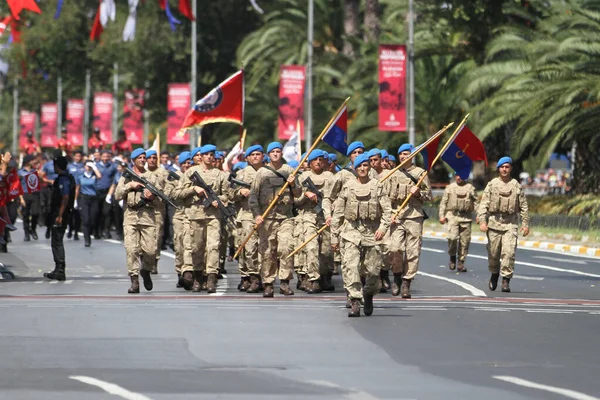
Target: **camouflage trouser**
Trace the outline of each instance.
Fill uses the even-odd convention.
[[[157,247],[156,248],[156,258],[155,256],[156,261],[160,260],[161,252],[161,248],[164,232],[164,218],[165,216],[164,211],[164,207],[162,211],[155,211],[156,234]]]
[[[391,270],[392,260],[392,252],[390,251],[391,229],[388,229],[382,241],[381,249],[382,251],[382,270],[387,271]]]
[[[459,222],[449,219],[448,222],[448,252],[451,257],[457,256],[458,251],[458,261],[464,262],[467,256],[471,238],[471,222]]]
[[[294,255],[293,258],[294,272],[301,274],[307,274],[307,251],[306,247],[305,247]],[[293,250],[301,246],[307,238],[304,235],[304,224],[301,218],[295,216],[294,221],[294,241]]]
[[[393,274],[402,274],[402,279],[412,280],[417,274],[422,242],[422,238],[423,218],[417,218],[415,219],[401,219],[396,224],[392,224],[389,245]]]
[[[193,270],[191,259],[191,246],[189,220],[186,217],[182,218],[175,217],[173,220],[173,237],[175,256],[175,269],[178,274],[182,273],[184,269],[189,271]],[[184,268],[184,265],[187,265],[187,269]]]
[[[489,271],[492,273],[500,273],[502,277],[512,278],[514,270],[515,254],[517,246],[518,232],[518,228],[514,227],[506,231],[503,231],[488,229],[487,234],[488,242],[487,246],[488,254]]]
[[[141,268],[151,271],[155,263],[156,251],[156,226],[148,226],[124,224],[124,245],[126,252],[126,257],[128,272],[128,276],[138,276]]]
[[[362,293],[374,295],[380,291],[380,282],[379,278],[382,261],[382,256],[380,246],[358,246],[347,240],[342,240],[341,248],[343,248],[342,255],[342,270],[344,286],[350,299],[362,299]],[[364,288],[362,287],[361,276],[365,277],[365,284]]]
[[[293,242],[294,219],[277,220],[273,219],[266,219],[261,225],[259,229],[259,249],[262,256],[261,276],[263,283],[272,284],[278,275],[280,280],[289,280],[293,279],[293,257],[287,260],[287,256],[293,251]]]
[[[218,274],[219,270],[220,219],[204,219],[202,220],[190,220],[191,246],[191,250],[193,270],[198,272],[200,271],[209,274]]]
[[[304,248],[306,256],[306,272],[310,281],[318,280],[322,274],[326,274],[333,271],[333,256],[331,246],[331,240],[330,231],[327,229],[316,238],[310,241]],[[302,243],[314,235],[323,224],[316,224],[312,222],[302,221],[303,228]]]
[[[258,245],[258,235],[256,232],[250,237],[239,256],[238,265],[241,277],[248,277],[252,275],[259,275],[260,271]],[[244,239],[252,232],[254,225],[254,221],[242,221],[237,223],[238,231],[238,237]]]

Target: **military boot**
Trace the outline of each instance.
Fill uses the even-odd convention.
[[[247,287],[245,287],[245,284],[248,280],[249,282],[249,277],[241,277],[240,283],[239,283],[237,287],[238,291],[242,291],[242,292],[247,290]]]
[[[30,230],[28,226],[24,226],[24,240],[25,242],[29,242],[31,240],[30,235]]]
[[[510,279],[508,278],[503,277],[502,282],[502,292],[511,292],[510,286],[509,285]]]
[[[411,298],[411,294],[410,290],[411,280],[406,279],[402,279],[401,294],[402,298],[410,299]]]
[[[78,231],[75,230],[74,232],[73,239],[75,241],[79,241],[79,236]]]
[[[400,288],[402,284],[401,274],[394,274],[394,281],[392,285],[392,295],[394,296],[398,296],[400,293]]]
[[[496,290],[499,278],[499,273],[492,273],[488,284],[490,291],[494,291]]]
[[[322,290],[328,292],[332,292],[336,289],[332,282],[332,272],[328,272],[327,274],[322,275]]]
[[[210,293],[216,293],[217,289],[217,275],[215,274],[210,274],[208,275],[207,284],[207,292]]]
[[[290,296],[295,294],[294,293],[289,284],[289,280],[281,280],[280,285],[280,294],[282,294],[286,296]]]
[[[334,262],[333,273],[333,275],[339,275],[340,271],[340,262]]]
[[[464,261],[460,261],[458,262],[458,266],[457,268],[458,272],[467,272],[467,270],[464,264]]]
[[[153,265],[152,269],[150,273],[155,275],[158,274],[157,268],[158,260],[155,260],[154,264]]]
[[[182,285],[181,285],[184,289],[188,291],[192,290],[194,284],[194,280],[193,273],[190,271],[185,271],[182,275]]]
[[[182,276],[180,273],[177,273],[177,277],[176,288],[180,288],[183,287],[183,283]]]
[[[351,301],[351,305],[350,310],[348,313],[348,317],[360,317],[360,301],[357,299],[352,299]]]
[[[60,281],[64,281],[66,280],[65,267],[63,266],[56,266],[54,270],[52,272],[44,273],[43,276],[48,279]]]
[[[389,270],[382,270],[384,269],[380,270],[380,293],[387,293],[387,289],[388,291],[390,288]]]
[[[260,288],[260,281],[258,277],[259,276],[251,276],[250,279],[250,285],[246,291],[246,293],[258,293]]]
[[[201,290],[206,291],[208,290],[208,281],[207,276],[203,275],[202,278],[202,285]]]
[[[270,298],[274,297],[274,293],[273,284],[269,284],[265,283],[264,285],[264,289],[263,298]]]
[[[372,315],[374,307],[373,304],[373,296],[371,295],[366,295],[365,293],[364,298],[364,312],[366,316],[368,316]]]
[[[192,288],[192,292],[200,292],[202,291],[203,281],[203,277],[201,272],[194,271],[193,275],[194,279]]]
[[[449,268],[452,272],[453,271],[456,269],[456,256],[451,256],[450,259]]]
[[[139,283],[139,277],[137,276],[130,276],[131,283],[131,287],[128,289],[128,293],[131,294],[136,294],[140,292]]]
[[[144,289],[145,288],[147,291],[151,291],[153,288],[153,284],[151,276],[151,272],[145,269],[141,269],[140,272],[141,277],[142,275]]]
[[[227,270],[225,269],[225,265],[226,257],[224,256],[219,258],[219,275],[221,275],[221,277],[218,279],[222,279],[222,276],[227,274]]]
[[[345,307],[348,309],[352,308],[352,300],[347,296]]]
[[[322,292],[322,289],[320,284],[320,280],[315,280],[313,281],[309,281],[309,284],[310,286],[306,293],[311,294],[317,294]]]
[[[297,282],[296,289],[299,290],[305,290],[304,285],[304,278],[305,274],[297,273]]]

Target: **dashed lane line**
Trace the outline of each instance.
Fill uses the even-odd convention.
[[[577,400],[600,400],[599,398],[580,392],[569,389],[546,385],[537,383],[516,377],[510,376],[493,376],[493,378],[516,385],[525,387],[544,391],[561,395],[565,397]]]
[[[152,399],[140,393],[132,392],[126,389],[115,384],[97,379],[92,377],[84,376],[69,376],[70,379],[79,381],[88,385],[95,386],[99,388],[112,395],[118,396],[124,399],[129,400],[150,400]]]

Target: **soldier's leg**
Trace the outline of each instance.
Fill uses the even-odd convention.
[[[459,241],[460,231],[460,224],[452,218],[449,218],[447,224],[447,230],[448,252],[450,259],[449,269],[453,271],[456,267],[456,261]]]
[[[422,242],[422,233],[423,221],[421,217],[417,219],[410,219],[404,220],[404,224],[406,227],[406,262],[405,264],[406,268],[402,280],[401,294],[403,298],[411,298],[411,294],[410,290],[411,282],[417,274]]]
[[[135,226],[128,224],[124,224],[124,245],[126,253],[126,260],[128,272],[128,276],[138,276],[141,267],[140,258],[140,240],[141,234],[139,229]]]
[[[227,223],[223,220],[219,220],[220,224],[220,228],[218,233],[219,237],[219,241],[218,252],[219,256],[218,260],[219,266],[219,273],[225,273],[225,265],[227,249],[228,238]]]
[[[401,224],[392,224],[390,228],[390,236],[388,244],[389,254],[389,258],[393,275],[392,292],[392,296],[399,296],[401,287],[404,264],[404,255],[406,236],[405,227]]]
[[[512,228],[502,233],[501,240],[501,250],[500,273],[503,278],[511,279],[513,275],[514,271],[515,255],[517,247],[518,232],[517,228]]]
[[[219,273],[219,260],[220,256],[219,252],[221,237],[221,221],[218,219],[210,219],[206,221],[206,246],[205,250],[206,254],[206,272],[208,276],[207,289],[209,293],[216,293],[217,277]]]
[[[488,267],[491,277],[488,283],[489,289],[493,291],[496,289],[498,281],[500,270],[500,260],[502,248],[502,232],[490,229],[488,229],[487,234],[488,242],[487,246],[488,256]]]
[[[164,228],[164,216],[165,218],[164,207],[163,210],[155,213],[156,239],[155,237],[156,245],[156,250],[154,266],[152,269],[152,274],[157,274],[157,266],[160,259]]]
[[[293,251],[294,239],[294,223],[293,219],[287,219],[282,221],[281,221],[277,230],[277,255],[279,259],[279,270],[278,274],[280,282],[280,293],[286,295],[293,295],[294,293],[288,284],[293,278],[293,271],[294,267],[293,262],[293,257],[288,258],[288,256]]]
[[[294,269],[297,275],[297,284],[296,288],[299,290],[306,290],[305,284],[308,282],[307,275],[307,257],[306,248],[304,248],[296,253],[293,258]],[[300,216],[294,217],[294,250],[302,245],[305,240],[305,230],[306,228]]]
[[[317,293],[321,292],[320,282],[319,261],[319,239],[315,238],[306,245],[304,249],[306,256],[306,271],[308,278],[308,287],[306,287],[308,293]],[[315,223],[307,221],[301,221],[304,228],[304,233],[300,236],[303,242],[314,235],[318,231]],[[315,287],[313,290],[313,284]]]
[[[460,237],[459,242],[460,242],[458,258],[459,262],[464,263],[468,254],[469,249],[471,240],[471,229],[472,225],[469,221],[468,223],[460,223]]]
[[[191,290],[193,286],[194,280],[194,271],[192,253],[192,231],[190,228],[190,223],[189,219],[185,218],[183,222],[183,230],[181,234],[182,238],[183,254],[183,263],[181,268],[181,272],[182,276],[181,283],[182,287],[186,290]]]
[[[146,290],[149,291],[153,289],[153,283],[151,277],[151,273],[156,262],[157,242],[156,237],[159,233],[157,231],[157,227],[155,226],[149,226],[141,227],[140,232],[141,232],[140,241],[140,251],[142,267],[141,266],[140,275],[143,279],[143,284]]]
[[[280,221],[272,220],[265,220],[259,229],[259,249],[261,256],[261,278],[263,282],[265,290],[263,296],[266,297],[273,297],[273,284],[277,275],[277,227]]]
[[[319,251],[320,255],[319,260],[320,268],[320,272],[322,280],[322,289],[325,291],[334,291],[335,288],[332,282],[334,267],[333,251],[331,245],[331,234],[329,229],[327,229],[319,236]]]
[[[201,292],[204,279],[206,262],[205,258],[206,256],[205,250],[206,238],[205,220],[190,220],[191,244],[191,256],[194,273],[193,292]]]
[[[380,292],[380,271],[383,260],[380,245],[364,247],[364,254],[363,267],[365,279],[365,286],[363,287],[364,309],[365,315],[371,315],[373,312],[373,297]]]
[[[382,261],[380,272],[380,284],[382,293],[386,293],[389,288],[390,290],[391,284],[389,277],[389,273],[391,266],[392,258],[389,245],[391,235],[390,233],[390,229],[388,229],[381,243]]]
[[[344,287],[347,293],[348,299],[347,307],[351,308],[348,314],[349,317],[356,317],[360,316],[360,302],[363,298],[362,293],[362,285],[360,273],[360,267],[362,254],[360,248],[354,244],[348,241],[342,239],[340,248],[344,250],[341,251],[342,257],[341,271],[343,276]]]
[[[175,270],[178,276],[180,276],[182,272],[183,261],[184,247],[183,242],[184,230],[184,225],[183,220],[177,218],[172,219],[173,235],[173,240],[175,255],[175,259],[174,264]]]
[[[238,269],[240,274],[241,280],[238,286],[238,290],[244,291],[243,286],[244,282],[250,279],[250,275],[247,264],[246,257],[247,251],[245,246],[240,253],[238,259]],[[244,238],[247,236],[244,229],[244,221],[236,222],[238,232],[237,237]]]
[[[248,279],[250,283],[246,290],[247,293],[256,293],[260,291],[260,274],[259,249],[259,233],[254,232],[246,244],[240,258],[244,263],[244,276]],[[251,221],[242,221],[242,230],[238,236],[241,238],[245,238],[253,231],[254,223]],[[244,282],[244,286],[248,285],[247,281]]]

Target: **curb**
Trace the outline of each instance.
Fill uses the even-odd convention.
[[[573,245],[569,245],[550,242],[534,241],[519,240],[518,245],[524,248],[543,249],[572,254],[583,255],[600,258],[600,248],[594,248],[585,246]],[[445,232],[440,232],[428,230],[423,232],[423,236],[429,238],[445,238],[449,235]],[[482,235],[472,235],[472,241],[482,243],[487,243],[487,237]]]

